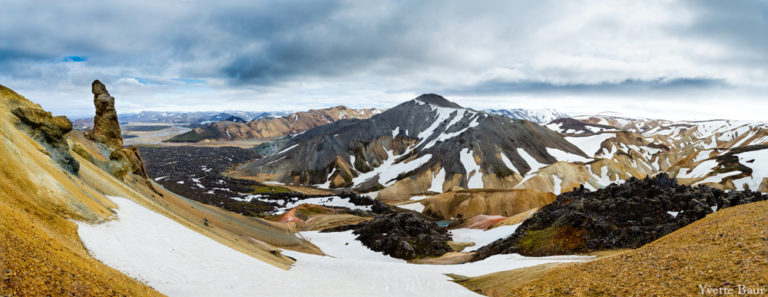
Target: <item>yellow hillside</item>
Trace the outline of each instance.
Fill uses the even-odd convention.
[[[554,268],[550,265],[533,267],[472,278],[461,282],[466,287],[490,296],[685,296],[701,295],[700,285],[710,288],[723,288],[737,290],[739,285],[754,289],[763,288],[768,295],[768,200],[729,208],[721,210],[640,248],[614,256],[586,263],[564,265]]]
[[[12,111],[22,108],[42,122],[61,121],[6,87],[0,87],[0,180],[0,296],[152,296],[160,294],[139,282],[103,264],[90,256],[77,235],[77,226],[73,220],[95,223],[110,219],[116,206],[105,195],[126,197],[237,250],[284,269],[292,264],[293,260],[280,254],[279,247],[308,252],[321,253],[314,245],[293,235],[287,226],[254,218],[245,217],[191,201],[166,191],[155,184],[151,188],[148,180],[133,174],[125,174],[121,180],[106,171],[104,165],[109,156],[102,155],[97,145],[83,137],[82,133],[70,132],[64,137],[71,154],[79,163],[77,174],[68,172],[53,157],[41,135],[51,136],[43,131],[47,126],[33,127],[22,122]],[[203,218],[209,221],[208,227],[203,224]]]

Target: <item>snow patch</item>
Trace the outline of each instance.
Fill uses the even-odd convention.
[[[460,160],[466,172],[467,182],[467,189],[476,188],[483,188],[482,175],[480,171],[480,166],[476,163],[471,150],[464,147],[460,152]]]
[[[445,181],[445,177],[446,173],[444,168],[441,168],[435,176],[433,177],[430,188],[427,191],[442,193],[443,191],[443,185]]]
[[[464,228],[454,229],[450,231],[453,236],[453,241],[458,242],[474,242],[475,245],[464,249],[463,252],[469,252],[474,251],[499,239],[506,238],[513,234],[520,224],[514,225],[506,225],[487,230]]]
[[[506,156],[504,152],[500,153],[502,162],[504,163],[506,167],[507,167],[514,172],[519,174],[519,173],[507,156]]]
[[[540,168],[548,166],[547,164],[540,163],[526,152],[525,150],[521,148],[517,148],[518,153],[529,166],[531,169],[525,174],[530,174],[537,171]]]
[[[564,137],[567,141],[573,144],[580,149],[589,156],[595,156],[600,148],[602,143],[607,140],[611,138],[615,137],[615,135],[610,133],[603,133],[589,136],[575,137]]]
[[[590,160],[581,156],[560,150],[559,149],[551,148],[547,147],[546,149],[549,154],[557,160],[559,161],[572,162],[589,162]]]
[[[91,254],[105,264],[144,282],[168,296],[253,296],[255,291],[262,296],[478,296],[469,290],[449,280],[445,273],[454,273],[471,277],[501,271],[554,262],[573,262],[591,259],[583,256],[525,257],[515,254],[496,255],[478,262],[454,265],[421,265],[404,263],[369,250],[354,240],[354,236],[350,231],[334,233],[304,232],[300,234],[334,257],[312,255],[289,251],[282,252],[298,260],[290,270],[285,271],[234,250],[187,228],[170,219],[149,210],[125,198],[110,197],[119,207],[116,220],[97,225],[78,222],[80,239]]]
[[[284,153],[291,150],[299,145],[298,142],[297,144],[293,145],[278,152],[277,155]]]

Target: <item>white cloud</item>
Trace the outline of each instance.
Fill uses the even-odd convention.
[[[268,110],[305,109],[339,104],[388,107],[426,92],[442,93],[467,106],[552,107],[590,113],[609,109],[641,114],[669,114],[664,117],[761,117],[752,111],[768,109],[761,99],[768,76],[768,62],[768,44],[753,27],[765,26],[766,3],[723,5],[668,1],[486,1],[478,4],[458,1],[414,1],[383,3],[320,1],[155,1],[147,4],[133,1],[35,2],[8,0],[0,16],[0,82],[41,103],[45,107],[59,113],[90,114],[90,80],[101,79],[118,99],[119,111],[218,109]],[[85,63],[61,63],[63,56],[88,56]],[[671,81],[699,81],[670,88],[663,83]],[[173,79],[203,79],[205,84],[187,84]],[[746,110],[734,101],[754,107]]]

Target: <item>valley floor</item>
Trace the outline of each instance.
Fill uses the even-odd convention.
[[[349,232],[330,233],[304,232],[300,234],[324,250],[330,256],[319,256],[290,251],[283,252],[297,260],[291,270],[285,271],[238,252],[180,225],[125,198],[110,197],[118,206],[118,219],[97,225],[80,223],[78,232],[84,244],[92,255],[106,264],[142,281],[168,296],[342,296],[476,296],[476,294],[453,282],[444,274],[451,273],[470,277],[501,271],[547,263],[585,261],[592,258],[587,256],[567,256],[532,258],[514,254],[494,256],[479,262],[455,265],[426,265],[410,264],[367,249]]]

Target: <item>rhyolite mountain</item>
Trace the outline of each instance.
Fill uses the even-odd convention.
[[[247,122],[235,119],[231,117],[201,125],[185,133],[170,138],[166,142],[185,142],[218,141],[236,140],[279,137],[302,132],[306,130],[342,119],[356,118],[365,119],[381,112],[381,110],[373,108],[359,109],[352,109],[345,106],[337,106],[332,108],[318,109],[293,113],[278,117],[263,117]]]
[[[445,191],[454,188],[512,188],[522,180],[525,173],[558,161],[552,154],[583,158],[587,155],[557,133],[530,121],[512,119],[502,116],[464,108],[438,95],[425,94],[370,118],[342,120],[269,143],[257,148],[268,157],[250,162],[237,168],[241,173],[261,179],[293,184],[316,185],[333,188],[351,188],[360,192],[379,191],[378,198],[384,200],[402,200],[421,193]]]

